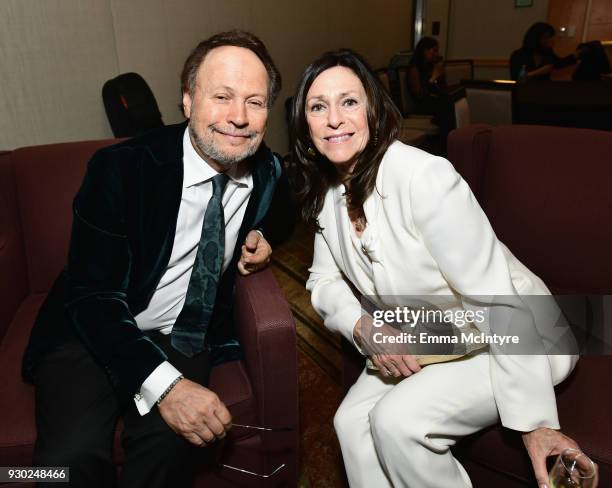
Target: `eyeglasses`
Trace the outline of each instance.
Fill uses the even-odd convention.
[[[270,478],[287,466],[284,462],[278,466],[269,473],[265,474],[255,472],[241,468],[222,463],[221,459],[225,445],[225,439],[222,439],[217,448],[216,463],[219,468],[225,468],[245,474],[262,478]],[[257,426],[253,426],[233,423],[232,428],[238,427],[239,428],[255,430],[265,432],[289,432],[295,430],[290,427],[274,427],[276,428]]]

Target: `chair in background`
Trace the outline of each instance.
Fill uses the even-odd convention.
[[[419,118],[422,116],[416,116],[408,118],[403,118],[398,137],[399,140],[404,143],[412,146],[424,148],[428,145],[427,135],[428,136],[427,131],[410,125],[408,121],[414,118]],[[397,98],[393,96],[391,89],[393,75],[390,76],[388,68],[381,68],[374,71],[377,77],[386,91],[390,94],[393,100],[400,109],[401,102]],[[425,119],[432,119],[428,116],[424,116]]]
[[[34,419],[34,388],[22,381],[20,372],[22,355],[36,314],[55,278],[65,263],[72,219],[71,204],[82,179],[89,159],[97,149],[118,141],[109,140],[68,143],[22,148],[0,156],[0,320],[0,412],[0,466],[30,466],[36,433]],[[194,487],[232,487],[295,486],[297,482],[299,436],[296,343],[295,326],[289,307],[270,270],[265,270],[247,277],[237,277],[235,300],[235,317],[244,351],[244,359],[223,364],[212,370],[210,386],[228,407],[236,423],[273,427],[292,427],[293,431],[268,433],[233,430],[228,436],[222,463],[264,474],[283,463],[287,466],[267,481],[250,475],[225,469],[219,470],[209,464],[200,465]],[[115,462],[119,468],[125,459],[120,444],[118,427],[113,450]],[[21,483],[15,486],[25,488],[30,485]]]
[[[431,115],[425,115],[415,114],[415,104],[408,89],[408,67],[396,67],[396,73],[398,85],[399,101],[399,107],[403,117],[402,122],[402,128],[422,131],[428,136],[432,137],[440,134],[440,130],[439,126],[433,123]]]
[[[423,132],[431,143],[429,149],[441,154],[445,154],[446,139],[448,132],[453,129],[467,126],[472,123],[471,112],[465,91],[459,84],[454,84],[444,91],[441,95],[445,100],[448,110],[444,115],[443,131],[438,124],[434,123],[431,115],[414,114],[415,105],[408,88],[408,67],[413,53],[401,52],[394,56],[389,65],[388,74],[391,93],[403,116],[401,130],[406,132],[417,131]],[[453,73],[461,79],[465,77],[473,77],[473,64],[471,60],[458,60],[451,62]]]
[[[474,80],[474,67],[473,60],[469,59],[458,59],[456,60],[448,60],[444,63],[445,67],[445,75],[447,86],[460,85],[465,80]]]
[[[472,124],[471,111],[466,95],[466,91],[464,87],[459,86],[459,87],[451,91],[447,94],[451,109],[453,113],[451,119],[454,123],[453,129],[458,129],[467,127]]]
[[[416,130],[424,132],[429,137],[435,136],[439,134],[439,127],[432,122],[432,116],[415,114],[415,104],[408,90],[408,82],[407,78],[408,68],[414,52],[403,51],[395,54],[390,60],[388,69],[390,90],[391,95],[402,115],[402,131],[412,131]]]
[[[124,73],[106,82],[103,86],[102,95],[106,113],[114,136],[118,138],[138,136],[148,131],[164,125],[154,94],[144,79],[138,73]]]
[[[473,124],[506,125],[512,124],[512,97],[512,93],[515,83],[511,81],[487,81],[467,80],[462,83],[466,90],[467,102],[470,108],[471,121]]]

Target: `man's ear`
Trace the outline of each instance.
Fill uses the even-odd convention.
[[[190,117],[192,100],[190,95],[189,92],[183,92],[182,103],[183,113],[185,117],[189,119]]]

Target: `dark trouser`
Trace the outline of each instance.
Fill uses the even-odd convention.
[[[70,486],[92,488],[99,487],[110,488],[118,486],[123,488],[190,487],[195,467],[212,455],[211,450],[195,447],[171,430],[160,415],[156,405],[144,417],[139,414],[133,401],[126,405],[120,404],[105,372],[78,341],[74,340],[51,352],[42,358],[36,369],[36,423],[38,435],[34,451],[34,466],[66,466],[70,468]],[[186,378],[204,385],[208,384],[210,365],[208,354],[205,352],[193,358],[186,358],[170,346],[170,337],[152,333],[151,338],[164,350],[170,361]],[[123,419],[124,429],[121,441],[125,454],[125,461],[118,481],[116,467],[112,461],[111,453],[116,424],[119,417]],[[54,483],[50,487],[60,486]]]

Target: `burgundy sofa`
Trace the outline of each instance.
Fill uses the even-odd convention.
[[[58,144],[23,148],[0,155],[0,378],[0,466],[30,466],[35,436],[33,387],[23,382],[20,375],[20,362],[30,330],[38,310],[56,276],[65,263],[71,223],[71,203],[83,177],[87,162],[96,149],[115,142],[109,140]],[[203,461],[194,487],[275,486],[296,486],[298,470],[298,401],[295,327],[289,307],[269,269],[237,280],[236,315],[245,352],[244,361],[227,363],[213,369],[210,388],[218,393],[231,412],[235,422],[252,425],[292,427],[292,432],[259,434],[231,431],[223,455],[223,463],[261,473],[268,473],[283,462],[285,468],[268,480],[219,468]],[[115,440],[114,456],[119,467],[123,457],[118,434]]]
[[[517,257],[544,280],[554,294],[612,295],[612,132],[537,126],[507,126],[495,127],[480,125],[453,131],[448,138],[448,158],[467,182],[490,220],[497,235]],[[571,376],[556,389],[562,431],[576,440],[584,451],[599,465],[602,488],[612,485],[612,356],[592,353],[581,357]],[[523,488],[536,485],[529,460],[519,435],[498,425],[461,440],[453,450],[469,472],[475,488]],[[344,364],[343,379],[346,389],[354,382],[363,365],[363,360],[345,340],[343,344]],[[603,320],[600,326],[610,329],[612,324]]]

